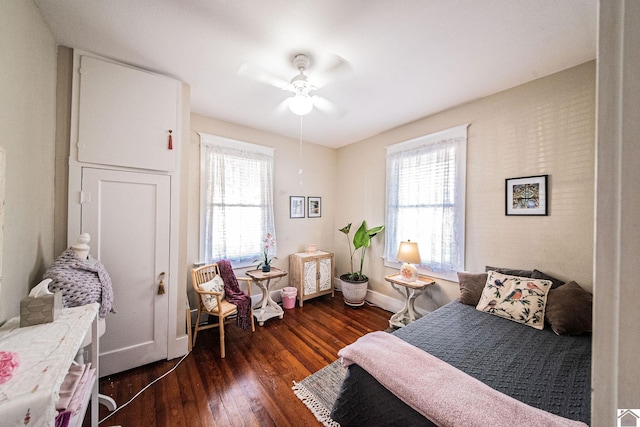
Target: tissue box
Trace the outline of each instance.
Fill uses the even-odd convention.
[[[62,292],[57,292],[53,294],[36,297],[27,297],[21,300],[20,305],[20,327],[23,327],[52,322],[57,318],[62,308]]]

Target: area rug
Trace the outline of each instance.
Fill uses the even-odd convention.
[[[330,418],[330,414],[344,378],[346,374],[346,369],[341,366],[339,359],[309,376],[299,382],[295,382],[292,388],[296,396],[304,403],[320,422],[329,427],[340,427],[339,423],[335,422]]]

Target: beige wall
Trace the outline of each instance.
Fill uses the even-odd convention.
[[[336,178],[336,150],[313,144],[303,143],[302,162],[300,164],[299,141],[267,133],[196,114],[191,114],[191,133],[189,143],[189,193],[188,207],[188,262],[192,263],[199,260],[199,215],[200,211],[199,194],[199,132],[210,134],[275,148],[274,165],[274,203],[278,257],[273,266],[289,270],[288,256],[293,253],[304,251],[308,243],[315,243],[319,250],[333,251],[334,218],[337,209],[335,200]],[[322,198],[322,216],[318,218],[289,219],[289,196],[316,196]],[[284,277],[274,289],[280,288],[288,285],[288,277]],[[297,174],[301,164],[303,175]]]
[[[411,123],[338,150],[338,171],[336,193],[336,224],[358,223],[365,218],[371,226],[385,222],[385,146],[463,124],[468,123],[466,223],[466,271],[483,271],[486,265],[531,269],[536,268],[564,280],[575,280],[587,289],[592,290],[595,117],[595,62],[590,62],[573,68]],[[549,217],[505,217],[505,178],[549,174]],[[376,238],[365,267],[372,291],[385,295],[396,294],[382,277],[395,271],[384,267],[382,259],[383,239]],[[420,302],[430,310],[457,297],[457,284],[439,280],[439,286],[430,291],[435,304],[427,297]],[[346,271],[348,260],[347,246],[341,233],[335,231],[337,273]]]
[[[5,0],[0,3],[0,92],[2,99],[0,106],[0,145],[6,150],[7,162],[4,229],[2,283],[0,291],[0,322],[19,314],[19,301],[40,278],[53,259],[55,97],[56,77],[56,43],[33,1]]]
[[[73,50],[63,46],[58,46],[57,55],[56,113],[55,164],[55,204],[54,219],[55,223],[54,236],[54,254],[59,255],[68,248],[67,240],[68,222],[68,195],[71,119],[73,67]]]

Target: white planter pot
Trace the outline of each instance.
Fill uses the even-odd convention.
[[[356,307],[364,305],[368,287],[368,281],[362,282],[351,282],[340,279],[341,280],[343,297],[345,304]]]

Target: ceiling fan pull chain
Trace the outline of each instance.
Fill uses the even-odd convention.
[[[300,176],[300,185],[302,188],[302,175],[303,171],[302,166],[302,121],[303,117],[304,116],[300,115],[300,129],[299,150],[299,169],[298,173]]]

